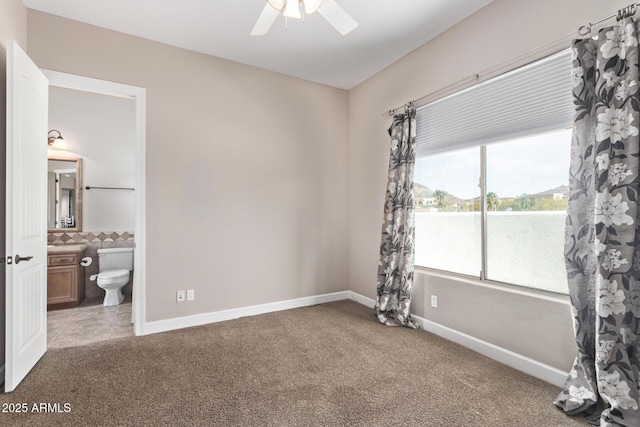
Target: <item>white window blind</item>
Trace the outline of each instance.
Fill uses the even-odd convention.
[[[421,157],[437,153],[492,143],[564,128],[571,126],[574,110],[572,92],[571,65],[572,61],[571,51],[567,50],[498,76],[482,83],[426,105],[417,109],[416,155]]]

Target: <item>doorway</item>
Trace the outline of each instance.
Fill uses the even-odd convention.
[[[133,157],[133,233],[135,242],[134,253],[134,269],[131,299],[118,306],[111,308],[93,304],[75,309],[86,308],[85,318],[90,311],[94,311],[104,318],[113,315],[127,316],[130,310],[133,327],[133,334],[138,335],[144,334],[144,323],[146,315],[145,297],[146,293],[145,250],[146,243],[145,228],[145,177],[146,135],[146,90],[142,88],[48,70],[41,70],[49,80],[49,88],[68,89],[130,100],[135,104],[133,108],[135,119]],[[87,224],[87,219],[83,218],[84,223]],[[124,240],[128,238],[125,231]],[[92,183],[85,182],[89,187]],[[97,263],[98,258],[92,260]],[[108,133],[109,129],[102,130]],[[100,184],[93,183],[94,187]]]

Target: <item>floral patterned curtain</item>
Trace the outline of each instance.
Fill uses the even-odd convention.
[[[638,199],[640,145],[639,126],[640,97],[638,91],[639,54],[638,47],[638,25],[628,17],[614,27],[601,30],[598,40],[588,39],[575,41],[573,52],[573,88],[575,112],[570,171],[570,193],[567,219],[565,251],[578,354],[563,391],[554,402],[571,415],[581,413],[594,425],[609,426],[640,426],[639,398],[640,392],[640,237]]]
[[[415,158],[414,142],[416,125],[414,108],[408,108],[405,113],[394,117],[389,133],[391,137],[391,148],[382,233],[380,252],[380,260],[378,269],[377,298],[374,310],[380,322],[390,326],[397,326],[401,325],[416,329],[419,325],[411,318],[410,311],[411,293],[414,270],[414,206],[413,181]]]

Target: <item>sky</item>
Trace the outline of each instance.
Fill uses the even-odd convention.
[[[516,197],[524,193],[531,194],[537,193],[563,185],[568,185],[571,133],[571,129],[487,145],[487,191],[496,193],[500,198],[509,197]],[[444,190],[460,199],[468,199],[479,197],[480,155],[479,147],[425,157],[416,161],[414,181],[435,190]]]

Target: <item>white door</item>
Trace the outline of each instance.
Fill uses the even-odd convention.
[[[6,179],[6,247],[7,260],[6,277],[6,318],[5,391],[12,391],[29,372],[47,350],[46,302],[47,234],[46,212],[48,92],[48,80],[16,43],[11,40],[7,47],[7,98]]]

